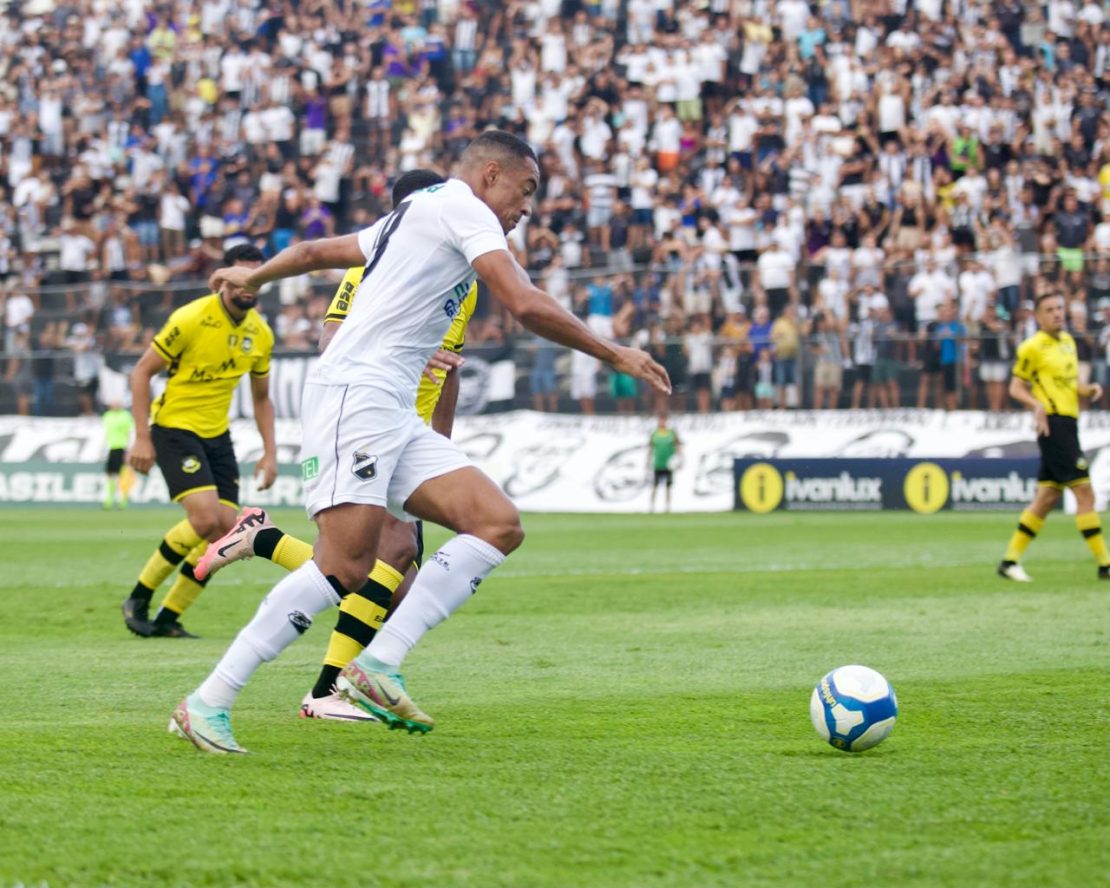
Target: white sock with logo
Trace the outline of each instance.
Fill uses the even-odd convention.
[[[309,561],[282,579],[263,600],[251,621],[243,628],[208,678],[198,688],[199,697],[206,705],[223,709],[230,708],[237,695],[261,663],[272,660],[309,628],[315,615],[340,601],[338,594],[313,561]]]
[[[488,543],[472,535],[459,535],[449,541],[425,562],[407,595],[367,648],[364,655],[392,668],[399,667],[407,653],[417,644],[424,634],[447,618],[469,599],[486,576],[505,560],[505,555]]]

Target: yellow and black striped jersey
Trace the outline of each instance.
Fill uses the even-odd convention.
[[[152,423],[164,427],[186,429],[204,438],[216,437],[228,429],[230,401],[241,377],[248,372],[257,377],[268,376],[275,335],[260,314],[252,308],[241,322],[236,322],[227,312],[218,294],[210,294],[193,301],[175,311],[152,341],[152,348],[169,363],[167,388],[152,406]]]
[[[1057,338],[1040,330],[1019,345],[1013,370],[1013,375],[1031,384],[1033,394],[1045,408],[1046,413],[1077,418],[1079,409],[1078,386],[1078,355],[1073,337],[1062,330]]]
[[[325,323],[341,323],[349,314],[352,301],[362,280],[364,266],[348,268],[325,315]],[[477,281],[471,285],[445,336],[441,347],[447,351],[461,352],[465,344],[466,328],[476,306],[477,294]],[[416,395],[416,410],[421,419],[429,424],[442,392],[442,383],[446,375],[445,371],[433,370],[440,384],[433,384],[426,376],[422,376]]]

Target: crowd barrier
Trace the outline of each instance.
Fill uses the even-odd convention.
[[[899,410],[891,411],[775,411],[675,415],[671,422],[683,445],[675,473],[671,508],[685,512],[729,511],[744,503],[737,466],[778,465],[780,460],[825,461],[815,475],[805,475],[795,466],[796,490],[834,489],[842,471],[853,472],[862,464],[894,473],[885,495],[902,498],[899,509],[923,500],[928,508],[970,508],[991,483],[1001,490],[998,501],[980,504],[1008,508],[1029,498],[1036,449],[1030,416],[967,411]],[[650,416],[581,416],[514,411],[458,418],[454,438],[475,463],[501,485],[522,510],[550,512],[642,512],[648,510],[651,488],[647,441],[656,421]],[[0,504],[53,503],[98,505],[102,500],[105,451],[100,424],[95,418],[58,419],[0,416]],[[277,446],[282,475],[271,491],[256,492],[249,473],[262,448],[253,421],[235,420],[230,429],[243,470],[243,504],[302,506],[299,470],[300,422],[277,420]],[[1079,427],[1100,509],[1110,500],[1110,414],[1084,413]],[[136,484],[131,496],[135,506],[168,502],[162,478],[156,470]],[[749,497],[747,511],[767,511],[770,497]],[[949,493],[942,503],[935,492],[947,479]],[[911,474],[920,493],[906,495]],[[939,467],[933,475],[919,468],[922,463]],[[881,477],[871,467],[861,477]],[[817,484],[804,484],[806,478],[827,479]]]

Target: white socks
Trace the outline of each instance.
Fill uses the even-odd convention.
[[[199,697],[206,705],[223,709],[230,708],[238,693],[261,663],[273,659],[309,628],[313,617],[328,607],[339,603],[339,596],[314,562],[310,560],[282,579],[262,601],[254,617],[241,631],[208,678],[198,688]]]
[[[426,632],[442,622],[470,598],[484,578],[505,559],[505,555],[486,542],[472,535],[459,535],[449,541],[426,561],[407,595],[363,654],[393,668],[399,667],[407,654]]]

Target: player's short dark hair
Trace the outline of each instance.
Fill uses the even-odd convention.
[[[224,254],[223,260],[224,266],[231,266],[241,262],[265,262],[265,257],[261,250],[253,244],[247,243],[241,243],[227,249]]]
[[[538,165],[538,159],[536,153],[526,141],[507,131],[492,129],[483,132],[467,146],[463,154],[464,160],[468,157],[510,157],[519,161],[530,160]]]
[[[1049,299],[1054,299],[1058,298],[1066,300],[1062,293],[1053,291],[1042,293],[1035,298],[1035,309],[1039,309],[1039,308],[1043,302]]]
[[[395,207],[414,192],[442,183],[446,181],[444,177],[430,169],[416,169],[404,173],[395,182],[392,189],[392,202]]]

